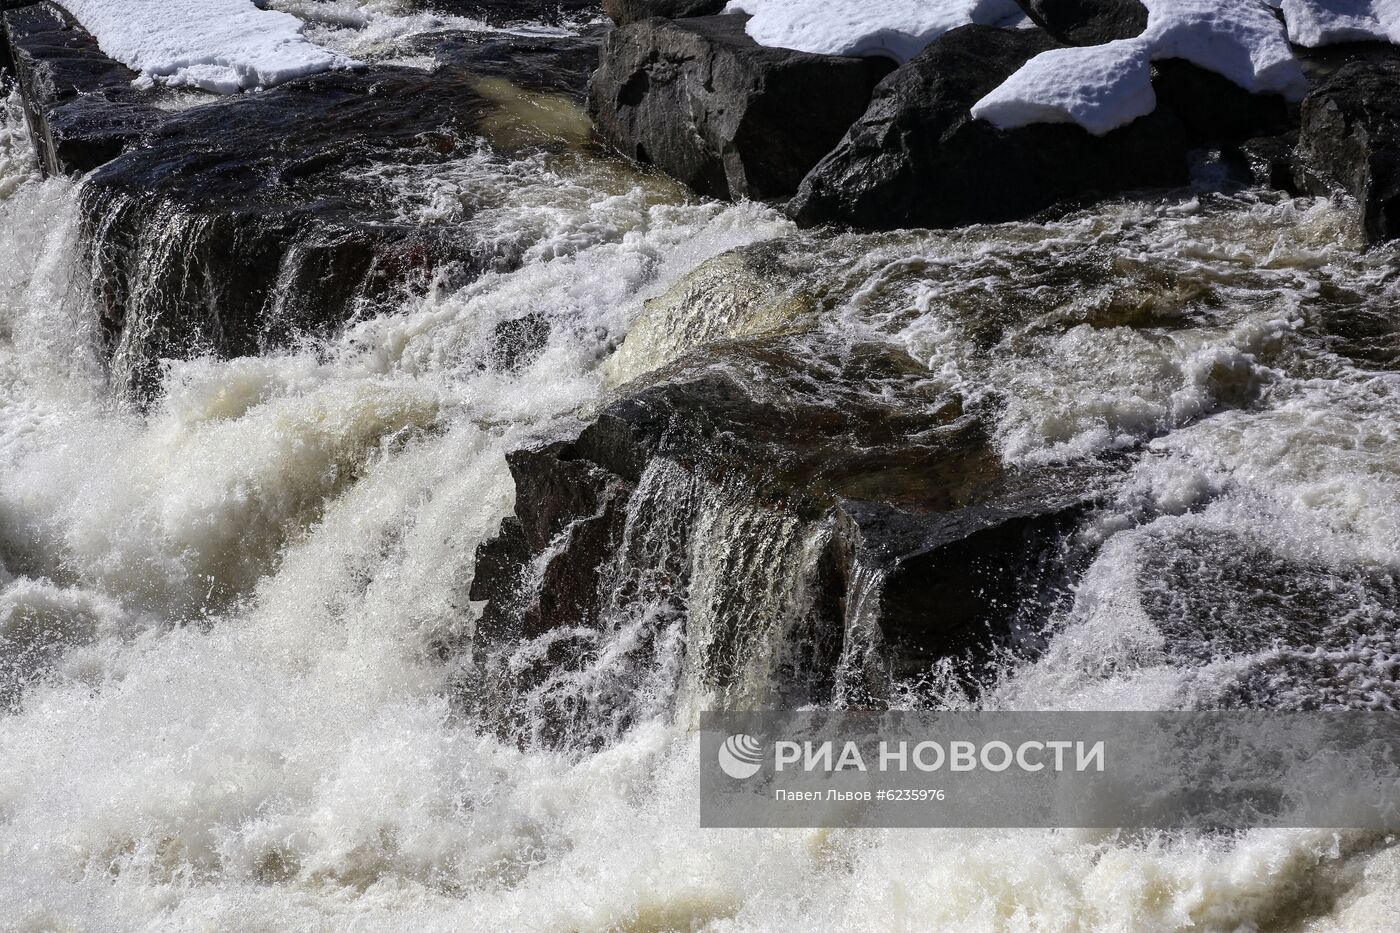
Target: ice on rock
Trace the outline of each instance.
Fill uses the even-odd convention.
[[[1099,136],[1153,111],[1156,101],[1150,83],[1150,61],[1179,58],[1223,76],[1253,93],[1278,93],[1296,102],[1306,93],[1307,83],[1282,25],[1270,7],[1256,0],[1143,0],[1150,13],[1147,28],[1141,36],[1099,46],[1054,50],[1035,57],[971,108],[973,115],[1006,129],[1042,122],[1072,122]]]
[[[1015,0],[808,0],[731,0],[725,12],[753,14],[745,29],[761,45],[820,54],[855,56],[885,56],[905,63],[942,34],[965,24],[1013,25],[1025,17]]]
[[[1400,44],[1400,0],[1283,0],[1280,5],[1287,24],[1289,38],[1298,45],[1312,48],[1336,43],[1358,41],[1383,41]]]
[[[287,13],[258,9],[251,0],[183,0],[175,7],[167,0],[63,0],[63,5],[95,37],[104,53],[141,74],[139,82],[198,88],[220,94],[269,87],[297,77],[354,65],[347,57],[314,44],[302,35],[302,21]]]

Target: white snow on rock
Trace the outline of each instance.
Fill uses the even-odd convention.
[[[1293,100],[1301,100],[1308,87],[1300,64],[1293,53],[1283,26],[1270,7],[1257,0],[1141,0],[1149,11],[1148,27],[1140,39],[1147,44],[1153,59],[1180,58],[1220,74],[1253,93],[1280,93]]]
[[[725,11],[752,13],[745,31],[761,45],[821,54],[853,56],[885,56],[904,63],[948,30],[969,24],[1014,25],[1025,17],[1015,0],[731,0]]]
[[[1256,0],[1142,0],[1149,12],[1148,26],[1141,36],[1097,46],[1056,50],[1039,54],[971,108],[973,115],[1006,129],[1039,122],[1073,122],[1100,136],[1154,110],[1156,102],[1150,83],[1150,61],[1179,57],[1221,75],[1253,93],[1279,93],[1291,100],[1301,100],[1308,85],[1282,25],[1268,6]]]
[[[1341,42],[1362,41],[1386,41],[1400,45],[1400,0],[1282,0],[1281,7],[1287,23],[1289,38],[1298,45],[1313,48]]]
[[[1094,54],[1085,56],[1083,48],[1061,48],[1037,55],[973,108],[973,115],[1001,127],[1017,127],[1035,123],[1076,122],[1098,136],[1154,110],[1157,103],[1151,83],[1151,64],[1138,39],[1118,40],[1093,48]]]
[[[349,58],[312,43],[302,35],[302,21],[287,13],[259,9],[248,0],[79,0],[61,0],[65,8],[96,38],[103,53],[141,73],[137,83],[192,87],[218,93],[264,88],[301,76],[355,65]]]

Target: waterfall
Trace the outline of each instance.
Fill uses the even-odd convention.
[[[698,715],[711,708],[1175,709],[1255,704],[1392,708],[1396,697],[1396,557],[1400,546],[1400,385],[1394,353],[1400,297],[1394,247],[1363,250],[1355,223],[1335,203],[1254,192],[1103,204],[1056,220],[889,234],[799,232],[773,207],[701,201],[580,141],[579,112],[558,95],[544,98],[550,144],[510,155],[483,140],[438,163],[354,166],[384,240],[250,225],[88,179],[40,178],[16,93],[0,109],[0,918],[28,929],[362,928],[611,930],[940,929],[996,930],[1389,929],[1400,908],[1400,850],[1389,837],[1311,829],[1227,834],[1004,831],[698,830]],[[721,446],[734,421],[716,415],[709,443],[649,447],[634,471],[578,458],[612,492],[522,559],[521,601],[550,592],[563,555],[590,558],[562,591],[588,611],[538,631],[496,631],[473,585],[524,503],[508,458],[577,443],[581,431],[701,353],[727,361],[736,386],[758,395],[767,356],[735,349],[785,337],[811,338],[856,374],[840,391],[799,369],[784,388],[818,414],[850,415],[879,440],[799,465]],[[988,505],[965,490],[1050,475],[1094,494],[1061,510],[1021,564],[972,564],[960,594],[995,592],[1005,630],[941,638],[946,617],[903,616],[899,637],[930,636],[907,653],[891,634],[890,603],[920,586],[903,568],[927,553],[1021,555],[1015,488]],[[271,0],[328,47],[422,71],[424,37],[481,23],[381,0]],[[849,462],[876,464],[913,543],[895,553],[859,549]],[[908,451],[938,451],[976,435],[940,475],[940,501],[904,487]],[[501,138],[535,145],[531,97],[494,84]],[[838,491],[799,503],[770,494],[778,467]],[[776,420],[774,448],[807,425]],[[520,27],[543,42],[572,28]]]

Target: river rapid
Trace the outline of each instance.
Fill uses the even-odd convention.
[[[1364,251],[1348,212],[1333,203],[1210,186],[1164,201],[1117,201],[1048,222],[873,235],[800,232],[768,206],[706,202],[581,145],[503,158],[485,143],[472,156],[426,170],[385,168],[376,178],[410,224],[468,223],[485,242],[511,242],[524,263],[459,286],[445,277],[331,338],[256,357],[168,362],[149,408],[114,390],[88,286],[77,180],[39,178],[16,94],[0,115],[0,926],[6,929],[709,930],[1395,930],[1400,923],[1400,844],[1386,834],[1308,830],[1212,835],[1091,831],[699,830],[695,712],[716,700],[683,677],[687,631],[664,629],[626,729],[597,751],[519,747],[462,713],[460,662],[439,647],[471,637],[474,554],[514,505],[506,452],[574,429],[627,378],[745,324],[705,277],[728,275],[717,255],[783,237],[810,329],[904,346],[947,394],[994,413],[996,453],[1009,465],[1071,463],[1112,455],[1125,465],[1075,536],[1093,557],[1045,617],[1043,647],[1007,659],[974,698],[956,677],[936,670],[909,692],[909,704],[1006,709],[1166,709],[1239,705],[1392,709],[1400,700],[1395,581],[1400,555],[1400,262],[1394,246]],[[366,59],[414,64],[408,39],[452,22],[379,2],[274,0],[307,20],[313,38]],[[511,368],[489,364],[499,323],[543,314],[549,335],[538,356]],[[581,117],[553,104],[521,117],[566,133]],[[715,513],[705,541],[767,532]],[[775,572],[753,577],[755,605],[786,585]],[[599,651],[595,675],[630,661],[627,650]]]

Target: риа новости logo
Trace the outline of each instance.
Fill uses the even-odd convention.
[[[718,762],[725,774],[734,779],[745,779],[751,777],[761,769],[762,746],[757,740],[746,734],[731,735],[718,750]]]

